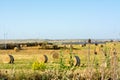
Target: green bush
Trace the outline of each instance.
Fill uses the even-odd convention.
[[[35,70],[45,70],[46,68],[46,64],[42,62],[40,63],[36,61],[36,63],[35,61],[32,65],[32,69]]]

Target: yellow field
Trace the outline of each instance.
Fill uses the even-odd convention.
[[[63,57],[65,60],[65,61],[69,60],[70,54],[69,56],[70,50],[71,49],[53,50],[48,50],[38,49],[37,45],[36,47],[22,47],[22,50],[21,50],[17,52],[16,52],[13,50],[0,50],[0,70],[4,73],[6,71],[8,71],[9,74],[11,74],[11,71],[21,72],[22,71],[25,73],[29,72],[29,74],[34,72],[34,70],[32,70],[32,64],[37,61],[37,59],[39,56],[44,54],[47,55],[48,59],[48,62],[45,64],[48,66],[47,70],[52,67],[56,67],[56,65],[60,65],[59,64],[60,57],[59,59],[53,59],[52,57],[52,53],[55,52],[60,54],[61,52],[63,53]],[[88,66],[94,68],[96,67],[100,68],[101,66],[105,61],[105,54],[104,52],[111,57],[115,57],[114,56],[113,52],[116,52],[117,58],[117,62],[118,60],[117,66],[120,66],[120,43],[118,42],[114,42],[116,43],[112,43],[100,44],[96,46],[94,44],[90,44],[90,55],[88,54],[89,52],[89,47],[88,43],[85,47],[81,47],[81,45],[73,45],[74,50],[73,48],[72,54],[73,56],[75,55],[79,56],[79,57],[81,61],[80,66],[75,68],[75,69],[80,71],[81,72],[85,71],[88,68],[87,65],[89,63],[93,66]],[[14,60],[14,64],[7,64],[3,63],[3,57],[5,54],[9,54],[13,55],[15,62]],[[90,61],[88,63],[88,57],[90,57]],[[69,45],[67,45],[67,48],[69,48]],[[101,47],[102,44],[105,47]],[[69,62],[65,62],[67,66],[67,64]],[[96,50],[97,54],[94,53]],[[51,67],[49,67],[50,65]],[[56,62],[58,63],[55,63]],[[97,66],[96,65],[97,63]]]

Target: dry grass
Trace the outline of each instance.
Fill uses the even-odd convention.
[[[60,77],[60,73],[63,77],[63,74],[67,74],[65,75],[64,75],[66,78],[64,79],[71,79],[71,75],[73,80],[78,78],[82,80],[82,79],[84,80],[84,78],[90,79],[93,78],[95,80],[97,80],[96,77],[102,77],[98,75],[102,75],[103,79],[108,78],[106,77],[111,77],[111,78],[116,76],[116,73],[117,73],[117,76],[120,75],[120,73],[118,71],[120,71],[120,53],[120,43],[116,43],[116,46],[113,45],[113,43],[108,43],[106,44],[102,44],[104,47],[101,48],[100,45],[96,46],[96,48],[97,54],[94,54],[95,45],[92,44],[90,47],[91,48],[90,53],[91,53],[90,57],[91,63],[95,64],[96,63],[92,60],[97,60],[98,65],[97,67],[97,71],[94,65],[93,66],[92,68],[86,68],[87,63],[85,62],[87,61],[88,45],[85,46],[87,47],[82,47],[78,45],[71,45],[75,48],[78,48],[74,50],[73,51],[74,55],[76,55],[80,57],[81,61],[81,65],[74,70],[68,70],[67,72],[63,71],[63,73],[52,70],[50,74],[50,71],[48,70],[40,75],[41,76],[45,75],[47,73],[49,74],[45,76],[53,76],[53,78],[58,77]],[[23,71],[23,73],[25,73],[29,71],[29,74],[32,74],[32,76],[37,75],[31,69],[31,67],[32,63],[36,61],[39,56],[40,58],[38,58],[42,61],[45,61],[45,59],[43,55],[47,55],[48,59],[48,63],[46,63],[49,68],[50,66],[53,70],[53,66],[55,67],[56,65],[50,62],[55,59],[51,59],[54,58],[58,58],[58,53],[57,55],[55,54],[60,52],[60,50],[46,50],[38,49],[38,47],[24,47],[18,52],[13,51],[15,50],[0,50],[0,71],[5,72],[6,70],[11,74],[10,72],[15,71],[15,73],[20,73],[18,72]],[[107,66],[101,66],[99,65],[104,64],[105,60],[105,56],[102,51],[102,48],[104,51],[107,47],[107,54],[109,54],[113,60],[114,61],[110,63],[112,64],[111,65],[116,65],[116,64],[117,63],[118,68],[116,72],[116,67],[107,68]],[[15,64],[4,64],[2,61],[2,59],[5,54],[9,54],[13,55],[15,60],[14,63]],[[64,56],[64,58],[68,59],[70,51],[67,49],[65,50],[63,50]],[[116,59],[116,58],[112,53],[112,49],[110,49],[114,47],[116,50],[117,54],[117,58],[118,62],[114,62]],[[50,53],[55,52],[54,57],[50,57],[52,56],[54,56]],[[110,70],[114,71],[114,75],[110,75],[113,73]],[[68,47],[70,46],[66,45],[67,48],[70,48]],[[75,61],[74,59],[75,63],[73,64],[76,64],[76,59]],[[52,75],[52,73],[55,74],[57,75]],[[41,57],[40,56],[41,54],[43,56]],[[37,71],[40,73],[42,72]],[[98,74],[97,72],[98,69]],[[78,77],[75,77],[76,76]]]

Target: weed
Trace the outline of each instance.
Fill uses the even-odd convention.
[[[70,50],[69,56],[70,62],[69,60],[70,67],[73,67],[74,63],[73,65],[73,50],[71,45]]]
[[[65,64],[65,60],[64,59],[62,50],[60,51],[60,55],[59,66],[60,64],[59,68],[62,69],[66,68]]]
[[[36,63],[35,61],[32,65],[32,69],[35,70],[45,70],[46,68],[46,64],[42,62],[40,63],[36,61]]]

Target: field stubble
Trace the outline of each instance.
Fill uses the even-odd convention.
[[[92,65],[89,67],[87,67],[87,63],[88,55],[87,56],[88,50],[88,45],[85,46],[87,47],[82,47],[79,45],[74,45],[72,46],[76,49],[72,51],[73,55],[76,55],[80,57],[81,62],[80,67],[76,67],[75,70],[70,69],[68,72],[62,72],[64,73],[70,77],[70,74],[72,77],[72,74],[78,76],[78,78],[81,76],[83,76],[89,79],[93,78],[95,76],[91,77],[90,76],[94,75],[96,75],[100,77],[100,79],[109,79],[106,77],[110,76],[114,77],[116,76],[112,76],[110,71],[109,70],[112,65],[109,65],[107,69],[106,66],[106,58],[105,54],[112,56],[112,49],[115,48],[117,53],[118,59],[118,65],[117,63],[118,69],[117,69],[119,72],[120,68],[120,49],[120,43],[107,43],[105,44],[101,44],[96,46],[92,44],[90,47],[90,62],[88,62]],[[17,52],[16,52],[13,50],[0,50],[0,72],[10,74],[18,73],[21,72],[25,74],[30,74],[35,73],[35,71],[30,68],[32,68],[32,64],[36,61],[38,56],[43,55],[47,55],[48,57],[48,63],[45,64],[49,67],[48,68],[47,74],[49,71],[50,67],[56,67],[57,63],[52,63],[55,62],[51,55],[54,51],[58,53],[60,53],[61,50],[47,50],[39,49],[36,47],[26,47],[21,50]],[[4,64],[2,61],[2,56],[6,54],[10,54],[13,55],[14,59],[15,59],[14,64]],[[64,58],[68,58],[69,56],[70,50],[68,49],[64,50],[62,50],[64,57]],[[56,74],[56,68],[52,72]],[[43,73],[42,72],[42,71],[36,70],[36,72]],[[103,45],[104,46],[103,49],[100,45]],[[118,72],[116,72],[118,76],[119,75],[120,75]],[[94,54],[95,50],[97,53]],[[98,73],[99,74],[94,74],[98,72]],[[101,78],[100,75],[103,75]],[[56,59],[55,59],[56,61],[58,60]],[[45,70],[44,72],[46,73]],[[104,75],[106,74],[107,76]],[[21,76],[24,77],[26,76]],[[103,69],[103,73],[102,71]],[[114,45],[115,44],[117,45]],[[92,73],[89,73],[90,72]],[[100,72],[102,73],[99,73]],[[62,73],[61,74],[62,76]],[[78,72],[78,75],[77,74]],[[87,73],[89,74],[86,74]],[[117,78],[118,80],[118,77]]]

